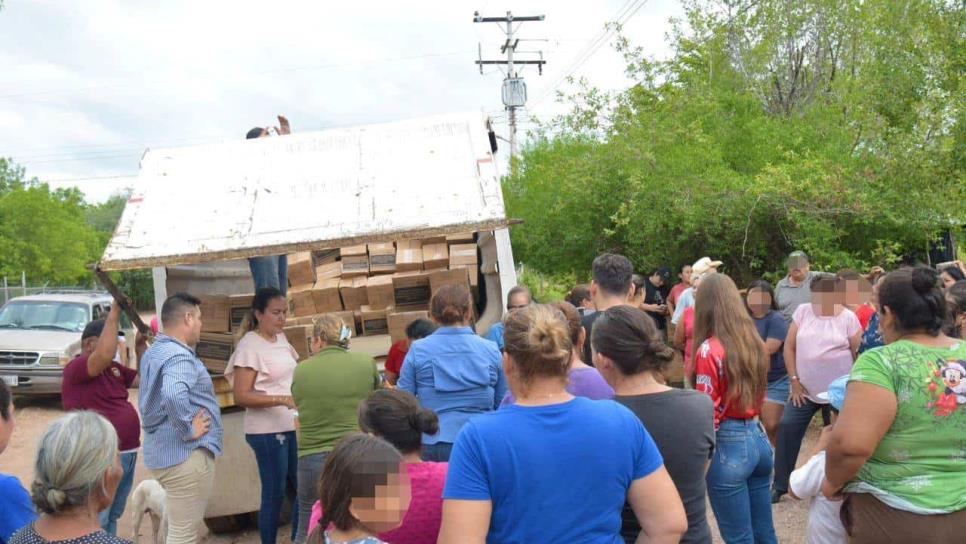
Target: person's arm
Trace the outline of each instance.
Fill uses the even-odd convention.
[[[502,362],[502,355],[496,364],[495,363],[497,374],[496,382],[494,386],[494,402],[493,409],[496,410],[500,408],[502,402],[506,396],[508,391],[508,386]]]
[[[254,389],[254,385],[257,378],[257,371],[251,368],[235,366],[234,370],[233,383],[233,397],[236,405],[247,408],[265,408],[279,406],[285,406],[294,409],[295,405],[292,395],[269,395]]]
[[[166,362],[162,367],[161,374],[161,407],[178,434],[186,442],[195,441],[210,430],[211,416],[204,408],[197,410],[191,404],[189,400],[189,391],[196,381],[195,377],[194,362],[185,354],[180,354]]]
[[[437,542],[439,544],[485,544],[492,515],[492,502],[488,500],[448,500],[443,500],[442,521]]]
[[[90,377],[94,377],[99,375],[111,365],[117,352],[118,340],[118,328],[121,310],[120,306],[115,300],[112,304],[109,312],[106,318],[104,327],[97,341],[95,349],[88,358],[87,363],[87,372]]]
[[[666,469],[662,467],[648,475],[633,482],[628,491],[627,499],[642,529],[637,539],[637,543],[677,543],[688,528],[687,517],[679,494]]]
[[[119,360],[120,364],[124,367],[129,367],[129,355],[125,338],[119,334],[118,339],[118,346],[117,351],[119,355]]]
[[[685,350],[686,344],[685,331],[686,325],[682,324],[674,327],[675,329],[673,341],[674,347],[681,351]],[[685,358],[687,355],[685,353]]]
[[[860,331],[849,338],[850,349],[853,361],[857,359],[858,355],[858,351],[861,345],[863,332],[860,327]]]
[[[400,371],[400,376],[397,384],[397,388],[415,395],[417,391],[416,387],[415,364],[414,354],[415,350],[411,347],[405,358]]]
[[[826,497],[831,498],[835,497],[844,485],[855,478],[864,464],[874,453],[878,445],[895,420],[898,402],[895,394],[886,388],[870,383],[852,381],[848,384],[845,403],[832,432],[827,450],[827,460],[822,490]]]
[[[797,372],[796,349],[797,343],[798,325],[793,321],[790,326],[784,346],[784,358],[787,372],[791,382],[791,386],[789,400],[797,407],[804,406],[808,392],[798,378]]]

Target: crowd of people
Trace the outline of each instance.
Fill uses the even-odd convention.
[[[966,284],[957,268],[939,271],[923,266],[828,273],[812,271],[808,256],[796,250],[787,261],[788,274],[775,285],[759,278],[742,289],[708,256],[678,270],[679,283],[671,285],[671,269],[661,266],[637,276],[628,258],[606,253],[593,261],[591,284],[576,286],[564,302],[539,304],[523,286],[510,289],[505,317],[482,337],[475,332],[473,300],[466,286],[443,286],[432,296],[429,319],[409,325],[406,339],[393,346],[383,376],[372,357],[351,350],[352,327],[334,313],[314,319],[310,357],[302,361],[282,332],[289,308],[283,288],[259,288],[226,371],[236,404],[245,408],[244,433],[258,466],[262,492],[258,528],[262,543],[275,543],[285,497],[295,501],[290,539],[301,543],[711,542],[710,502],[719,534],[728,543],[777,543],[771,507],[785,495],[811,501],[805,539],[810,543],[957,542],[966,534],[966,330]],[[137,455],[166,492],[167,543],[194,543],[212,490],[216,458],[223,453],[224,433],[211,377],[193,349],[201,334],[200,300],[182,292],[166,299],[159,314],[164,333],[136,340],[139,372],[116,362],[119,306],[83,331],[83,352],[65,368],[63,401],[69,413],[48,428],[41,439],[29,493],[12,477],[0,475],[0,543],[28,544],[67,541],[79,544],[125,542],[114,535],[131,488]],[[15,418],[10,390],[0,382],[0,453],[8,445]],[[804,435],[819,412],[824,426],[814,450],[796,467]],[[140,385],[139,411],[130,403],[128,388]],[[684,383],[671,383],[672,365],[681,365]]]

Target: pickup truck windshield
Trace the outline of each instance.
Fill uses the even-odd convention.
[[[86,304],[49,301],[12,301],[0,309],[0,328],[5,328],[47,330],[60,330],[81,333],[90,319],[90,308]]]

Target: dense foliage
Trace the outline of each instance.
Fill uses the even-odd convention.
[[[509,216],[526,220],[512,231],[515,254],[527,265],[550,274],[573,273],[585,279],[593,256],[605,250],[625,253],[641,267],[675,266],[709,254],[726,262],[726,271],[746,279],[780,270],[783,256],[793,249],[805,249],[820,267],[890,265],[906,255],[921,254],[943,229],[961,229],[966,220],[964,85],[964,14],[960,3],[937,0],[870,2],[851,0],[688,1],[686,21],[677,22],[671,37],[674,53],[668,61],[652,62],[623,38],[616,44],[628,60],[628,73],[638,84],[622,93],[608,94],[584,85],[568,99],[571,112],[545,124],[534,136],[503,183]]]

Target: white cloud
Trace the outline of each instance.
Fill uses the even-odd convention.
[[[516,15],[546,14],[545,22],[523,24],[518,37],[548,39],[523,43],[520,49],[543,50],[548,64],[542,78],[534,68],[525,70],[531,101],[542,94],[627,0],[588,2],[537,0],[510,2],[343,2],[285,1],[273,2],[88,0],[82,3],[41,0],[6,2],[0,20],[0,156],[12,156],[34,176],[47,180],[70,179],[94,200],[102,200],[131,179],[78,179],[135,175],[143,149],[241,138],[251,126],[272,124],[277,113],[287,114],[298,132],[456,111],[501,111],[499,72],[481,76],[475,64],[478,42],[482,42],[484,58],[499,58],[503,35],[497,25],[471,23],[474,10],[494,17],[512,9]],[[681,7],[673,0],[647,2],[625,26],[625,34],[655,57],[667,55],[668,17],[681,15]],[[604,89],[627,87],[622,59],[606,44],[577,72]],[[550,99],[535,108],[540,115],[555,111]]]

